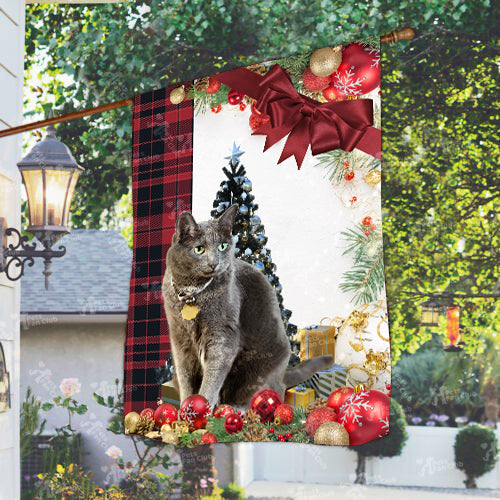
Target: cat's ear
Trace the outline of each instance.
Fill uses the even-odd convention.
[[[198,227],[196,222],[191,213],[185,211],[181,213],[177,219],[175,226],[176,233],[179,235],[179,239],[183,240],[182,239],[188,236],[194,237],[196,231]]]
[[[231,233],[234,222],[238,208],[239,208],[237,204],[232,204],[218,219],[218,225],[220,230]]]

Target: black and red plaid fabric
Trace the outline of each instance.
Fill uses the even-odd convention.
[[[186,99],[179,105],[172,105],[168,97],[173,87],[151,91],[135,97],[133,109],[133,139],[132,174],[134,235],[133,258],[125,351],[124,387],[125,391],[124,412],[139,411],[147,407],[155,407],[159,394],[159,388],[154,369],[162,365],[170,348],[168,328],[162,301],[161,287],[165,266],[165,256],[170,244],[178,214],[183,211],[192,209],[193,105],[192,99]]]

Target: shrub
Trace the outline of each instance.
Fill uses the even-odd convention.
[[[458,432],[455,439],[454,449],[456,466],[466,474],[466,479],[464,482],[467,488],[476,488],[475,479],[492,470],[496,463],[498,456],[498,443],[495,433],[491,428],[478,424],[469,424]]]

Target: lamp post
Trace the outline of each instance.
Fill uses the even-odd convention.
[[[21,173],[27,196],[29,212],[29,223],[28,230],[42,243],[43,249],[37,249],[36,243],[30,244],[27,237],[21,235],[16,228],[8,227],[5,219],[0,217],[0,242],[2,246],[0,257],[0,272],[5,272],[7,278],[13,281],[20,279],[24,274],[25,265],[33,266],[35,257],[43,258],[44,264],[45,288],[48,289],[52,258],[63,257],[67,251],[62,245],[56,250],[52,250],[52,246],[61,238],[70,232],[68,228],[69,211],[78,177],[84,169],[78,165],[67,146],[56,138],[54,126],[48,126],[45,139],[36,144],[32,149],[17,165]],[[7,244],[7,236],[16,235],[17,244]],[[19,270],[17,274],[12,273],[14,268]]]

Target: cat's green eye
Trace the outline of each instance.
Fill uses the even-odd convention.
[[[224,251],[227,249],[228,245],[227,243],[221,243],[218,247],[219,251],[223,252]]]
[[[194,252],[199,255],[203,254],[205,250],[205,247],[203,246],[198,246],[194,248]]]

